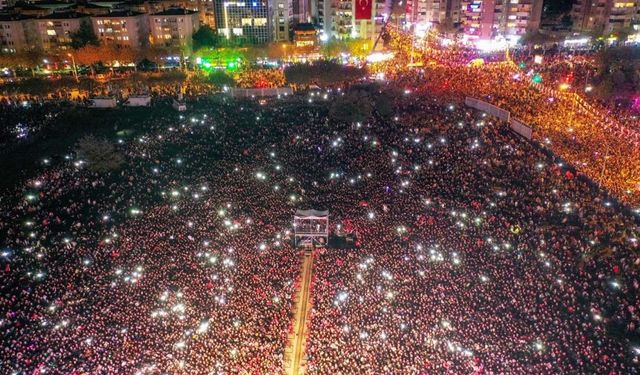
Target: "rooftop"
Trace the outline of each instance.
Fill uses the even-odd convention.
[[[89,14],[80,13],[71,11],[72,12],[55,12],[51,14],[46,15],[46,16],[39,17],[37,18],[43,20],[46,19],[75,19],[87,17],[91,17],[90,16]]]
[[[31,19],[35,17],[21,14],[0,14],[0,21],[5,21],[3,22],[12,21],[19,21],[27,19]]]
[[[315,26],[311,23],[299,23],[294,26],[294,31],[316,31],[316,30]]]
[[[106,14],[102,14],[93,16],[95,18],[100,18],[119,17],[136,17],[142,15],[146,14],[145,13],[122,9],[117,9],[119,10],[114,10]]]
[[[190,10],[182,8],[174,8],[172,7],[160,12],[154,14],[152,15],[161,16],[171,16],[184,15],[188,15],[197,14],[197,12],[195,11]]]

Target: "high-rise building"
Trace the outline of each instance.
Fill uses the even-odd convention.
[[[176,48],[183,48],[190,49],[192,45],[192,36],[199,28],[199,15],[197,11],[193,11],[180,8],[171,8],[149,16],[149,26],[151,34],[151,40],[154,45]]]
[[[293,17],[296,23],[306,23],[311,21],[317,17],[317,0],[293,0],[292,3]]]
[[[266,0],[214,0],[215,17],[218,34],[223,36],[228,39],[237,38],[253,43],[266,43],[272,40],[272,1]]]
[[[103,44],[109,44],[124,47],[139,48],[148,44],[149,40],[149,23],[147,14],[123,10],[116,10],[108,14],[93,16],[91,19],[94,31],[96,35]]]
[[[291,31],[294,23],[293,2],[292,0],[272,0],[273,4],[272,19],[271,23],[273,27],[272,40],[275,41],[286,41],[290,40]]]
[[[407,0],[406,7],[406,21],[412,25],[421,24],[439,24],[445,21],[444,20],[446,15],[446,6],[449,1],[445,0]]]
[[[461,19],[464,29],[465,34],[472,39],[491,39],[502,36],[508,39],[516,39],[524,34],[528,31],[534,31],[539,29],[541,17],[543,0],[462,0]]]
[[[576,0],[573,5],[571,14],[573,22],[573,27],[575,31],[584,32],[600,32],[607,33],[631,27],[636,22],[640,22],[640,1],[634,0]]]
[[[318,23],[321,29],[321,38],[326,39],[330,38],[341,39],[355,38],[374,39],[380,32],[385,19],[390,16],[391,8],[391,0],[318,0]],[[354,8],[355,3],[370,3],[370,16],[368,10],[364,17],[357,17]]]

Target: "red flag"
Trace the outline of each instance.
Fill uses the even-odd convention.
[[[372,0],[355,0],[355,20],[368,20],[372,18]]]

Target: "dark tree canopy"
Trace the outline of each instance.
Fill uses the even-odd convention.
[[[596,87],[596,93],[603,99],[610,99],[617,97],[631,95],[640,90],[640,49],[633,47],[616,47],[604,49],[598,53],[598,73],[594,80]]]
[[[124,163],[124,156],[116,150],[112,143],[111,143],[105,139],[99,139],[92,135],[88,135],[79,140],[76,147],[76,151],[78,158],[87,162],[88,167],[90,171],[101,173],[109,172],[118,170]]]
[[[219,37],[215,31],[207,25],[204,25],[195,33],[192,35],[194,51],[203,48],[214,48],[219,47],[220,43]]]
[[[219,87],[225,86],[235,86],[235,82],[234,78],[222,70],[214,70],[209,74],[207,78],[209,82]]]
[[[89,21],[83,20],[80,24],[79,29],[75,32],[71,34],[71,47],[76,50],[88,45],[99,46],[99,41],[93,30],[93,29]]]
[[[543,17],[548,18],[552,18],[568,12],[571,10],[573,4],[573,0],[544,0],[543,7]]]
[[[364,122],[371,118],[374,114],[380,117],[389,117],[393,115],[394,111],[394,98],[400,97],[400,94],[392,91],[375,84],[359,84],[353,85],[349,91],[345,95],[339,96],[330,108],[330,116],[334,121],[349,123]]]
[[[367,73],[366,69],[346,66],[333,61],[318,61],[313,63],[297,64],[291,65],[285,68],[284,72],[287,82],[298,84],[328,84],[349,81],[354,81],[366,77]]]

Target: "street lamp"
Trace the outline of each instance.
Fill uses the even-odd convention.
[[[67,57],[68,55],[72,60],[73,69],[74,75],[76,82],[79,82],[77,70],[77,66],[76,65],[74,56],[70,53],[67,53]]]

